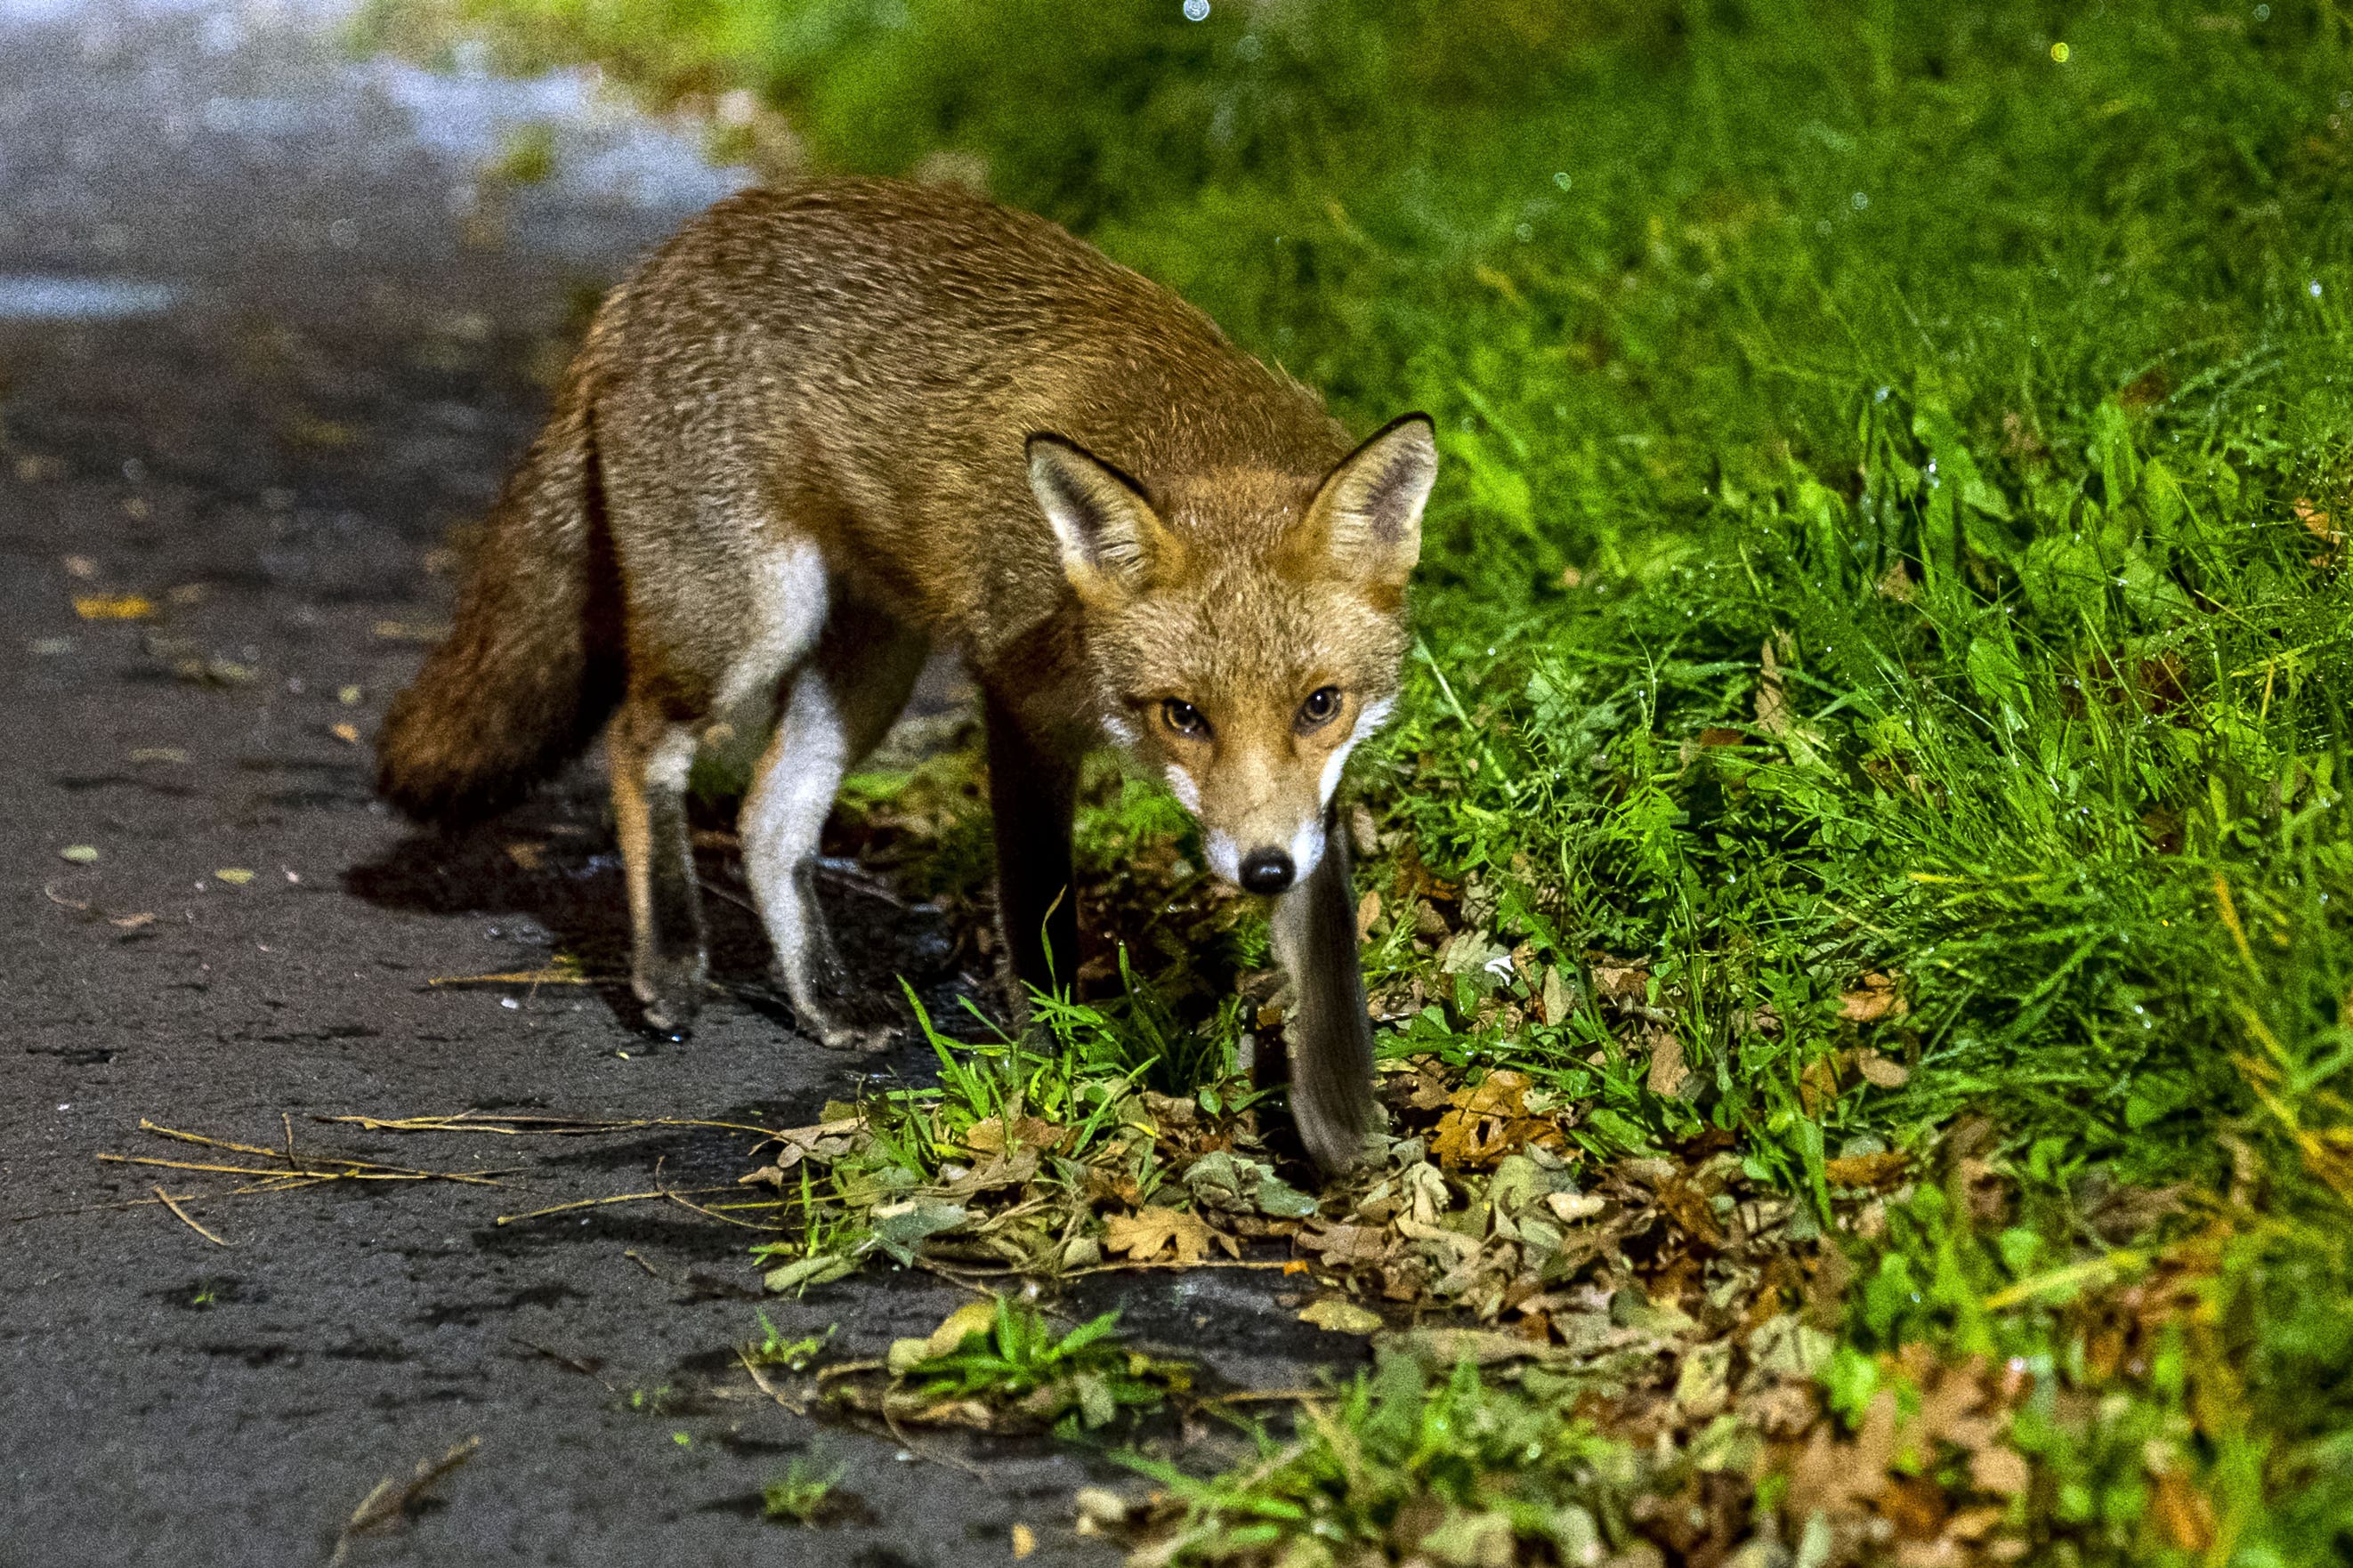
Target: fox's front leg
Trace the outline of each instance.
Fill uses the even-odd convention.
[[[1335,804],[1324,808],[1324,852],[1306,880],[1276,900],[1271,923],[1275,957],[1289,981],[1294,1009],[1285,1026],[1290,1108],[1303,1141],[1319,1166],[1329,1173],[1354,1163],[1375,1118],[1372,1090],[1373,1043],[1360,966],[1351,871],[1345,836]]]
[[[1027,1023],[1030,988],[1049,992],[1071,982],[1079,963],[1071,837],[1078,772],[1072,760],[1034,741],[1008,705],[992,693],[986,700],[990,794],[997,858],[999,929],[1008,952],[1010,1000],[1017,1021]]]
[[[696,744],[690,731],[668,720],[651,703],[628,702],[610,726],[607,740],[616,824],[624,863],[632,929],[632,986],[650,1027],[681,1037],[691,1029],[702,1002],[706,973],[703,926],[685,807],[685,787]]]

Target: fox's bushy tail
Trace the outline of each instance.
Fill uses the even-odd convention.
[[[622,680],[620,587],[604,510],[586,376],[576,367],[548,423],[512,473],[488,518],[468,568],[450,636],[433,650],[415,680],[392,703],[379,736],[377,788],[412,817],[456,826],[494,815],[588,745],[619,699]]]

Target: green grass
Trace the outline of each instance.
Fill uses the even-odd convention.
[[[1039,1426],[1063,1422],[1073,1431],[1105,1426],[1124,1410],[1156,1410],[1170,1386],[1187,1386],[1184,1368],[1130,1351],[1117,1340],[1118,1310],[1111,1310],[1065,1333],[1058,1333],[1033,1305],[1004,1296],[995,1298],[992,1319],[965,1331],[953,1348],[923,1352],[900,1373],[904,1394],[918,1405],[972,1400],[1012,1409]]]
[[[1641,1452],[1600,1436],[1544,1398],[1486,1384],[1468,1361],[1436,1380],[1410,1356],[1385,1354],[1376,1374],[1360,1374],[1334,1400],[1307,1406],[1299,1439],[1286,1444],[1259,1431],[1257,1460],[1231,1476],[1204,1481],[1164,1462],[1131,1455],[1126,1461],[1165,1486],[1187,1509],[1176,1561],[1261,1561],[1271,1548],[1288,1548],[1285,1563],[1421,1560],[1455,1564],[1543,1561],[1546,1549],[1565,1563],[1600,1563],[1604,1550],[1630,1544],[1627,1503],[1665,1479]]]
[[[1136,1204],[1191,1201],[1170,1162],[1186,1160],[1205,1137],[1217,1142],[1236,1182],[1249,1176],[1248,1212],[1296,1216],[1314,1205],[1246,1152],[1259,1147],[1236,1123],[1261,1096],[1236,1070],[1240,1005],[1229,997],[1198,1024],[1184,1023],[1160,989],[1129,976],[1125,995],[1096,1004],[1045,994],[1035,998],[1032,1030],[1016,1038],[975,1014],[988,1037],[970,1046],[945,1038],[911,991],[908,1001],[938,1063],[937,1082],[882,1088],[858,1105],[828,1104],[826,1120],[859,1118],[859,1130],[834,1151],[811,1153],[781,1184],[784,1239],[754,1247],[771,1290],[800,1292],[847,1275],[871,1257],[904,1264],[952,1237],[980,1249],[962,1259],[1050,1278],[1102,1261],[1095,1209],[1123,1192]],[[1012,1173],[967,1190],[957,1185],[1010,1165]],[[820,1342],[806,1341],[786,1349],[812,1353]],[[1008,1201],[1015,1211],[987,1217]]]
[[[663,100],[748,86],[781,108],[828,165],[899,172],[942,150],[978,156],[996,194],[1063,219],[1204,305],[1246,344],[1323,388],[1360,428],[1414,405],[1438,416],[1446,460],[1418,584],[1419,644],[1399,721],[1357,764],[1355,785],[1401,852],[1447,884],[1450,921],[1562,974],[1577,1007],[1531,1024],[1531,981],[1446,968],[1398,907],[1411,870],[1379,857],[1362,869],[1393,916],[1366,955],[1377,990],[1420,986],[1419,1012],[1384,1048],[1523,1068],[1592,1105],[1580,1131],[1595,1155],[1728,1132],[1755,1174],[1828,1204],[1824,1163],[1844,1147],[1920,1146],[1966,1111],[1993,1119],[2005,1169],[2060,1210],[2102,1183],[2188,1183],[2224,1236],[2204,1279],[2232,1316],[2171,1394],[2144,1376],[2135,1410],[2208,1397],[2191,1443],[2231,1528],[2214,1551],[2246,1563],[2319,1560],[2348,1547],[2345,1453],[2353,1425],[2346,1202],[2353,1194],[2347,687],[2353,662],[2339,531],[2353,506],[2353,54],[2337,6],[1721,4],[1564,7],[1515,0],[1219,4],[1194,26],[1176,7],[888,0],[616,9],[566,0],[461,0],[377,28],[487,27],[516,63],[593,56]],[[1982,1301],[2015,1284],[1999,1238],[1925,1214],[1886,1247],[1949,1286],[1942,1313],[1852,1307],[1850,1342],[2017,1349],[2063,1363],[2083,1325],[2031,1300],[1989,1315]],[[1673,1097],[1656,1094],[1597,1005],[1595,967],[1636,963],[1692,1073]],[[1870,972],[1894,975],[1905,1012],[1861,1026],[1841,1001]],[[2051,1267],[2072,1267],[2110,1244],[2050,1218]],[[1849,1053],[1867,1044],[1905,1069],[1900,1087],[1867,1083]],[[2080,1554],[2140,1551],[2122,1526],[2067,1538]],[[2100,1468],[2051,1438],[2053,1473]]]

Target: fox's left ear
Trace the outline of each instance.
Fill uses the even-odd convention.
[[[1305,532],[1342,571],[1370,584],[1401,590],[1419,560],[1421,516],[1435,481],[1438,459],[1434,426],[1427,414],[1412,413],[1391,421],[1343,460],[1324,481],[1307,510]]]
[[[1156,573],[1174,567],[1182,546],[1158,517],[1136,480],[1074,443],[1051,434],[1033,434],[1026,442],[1029,486],[1058,539],[1066,576],[1083,604],[1107,609],[1142,592]]]

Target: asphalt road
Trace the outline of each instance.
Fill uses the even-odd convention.
[[[496,1215],[651,1187],[723,1185],[745,1168],[741,1134],[673,1127],[563,1139],[374,1133],[317,1119],[492,1110],[590,1118],[808,1121],[864,1068],[795,1037],[754,990],[765,953],[747,916],[717,905],[718,973],[746,985],[683,1045],[649,1042],[612,985],[434,984],[435,979],[539,970],[559,946],[612,973],[624,944],[618,868],[591,771],[487,832],[454,844],[408,831],[371,799],[365,740],[448,605],[436,550],[487,499],[543,405],[542,377],[586,297],[729,178],[569,83],[449,82],[339,56],[317,21],[211,3],[140,12],[0,0],[0,985],[8,1087],[0,1096],[0,1564],[326,1563],[344,1521],[375,1484],[479,1436],[480,1451],[400,1527],[351,1542],[348,1563],[975,1563],[1010,1560],[1016,1523],[1036,1531],[1035,1564],[1113,1559],[1071,1531],[1070,1491],[1115,1470],[1052,1448],[894,1442],[798,1416],[758,1396],[727,1350],[755,1327],[744,1233],[667,1203],[628,1204],[502,1226]],[[1266,1305],[1263,1275],[1108,1279],[1073,1311],[1121,1303],[1149,1341],[1186,1345],[1240,1382],[1296,1382],[1302,1330]],[[499,1185],[355,1181],[184,1204],[188,1224],[152,1197],[220,1192],[237,1178],[101,1156],[239,1164],[255,1157],[160,1137],[142,1120],[217,1139],[448,1172],[506,1171]],[[961,1298],[925,1275],[869,1275],[767,1309],[776,1323],[864,1354],[933,1325]],[[847,915],[869,965],[953,987],[936,921],[853,896]],[[842,1465],[860,1521],[803,1532],[759,1519],[758,1492],[798,1455]],[[558,127],[559,178],[518,193],[478,178],[504,126],[536,119]],[[881,1066],[920,1075],[915,1051]]]

